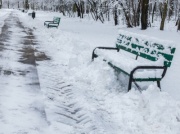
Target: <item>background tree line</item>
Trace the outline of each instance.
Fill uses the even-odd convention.
[[[41,10],[59,12],[63,14],[65,16],[74,17],[78,17],[82,19],[87,15],[92,17],[95,21],[99,21],[103,23],[106,21],[111,21],[113,20],[115,25],[118,25],[120,21],[122,21],[126,23],[127,27],[132,28],[130,27],[135,27],[140,26],[142,30],[144,30],[151,26],[151,24],[155,22],[156,21],[160,21],[159,25],[160,30],[164,30],[164,26],[166,22],[173,21],[175,22],[175,25],[177,25],[179,30],[180,30],[180,0],[0,0],[0,9],[1,7],[12,8],[21,8],[28,9],[30,8],[34,10]]]

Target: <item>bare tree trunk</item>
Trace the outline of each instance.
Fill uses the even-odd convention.
[[[163,5],[163,10],[161,23],[160,28],[160,30],[164,30],[164,25],[167,14],[167,2],[164,2]]]
[[[123,3],[121,1],[120,5],[122,6],[124,14],[126,19],[126,23],[128,28],[131,28],[132,26],[130,22],[129,12],[125,9]]]
[[[142,12],[141,17],[141,29],[143,30],[147,29],[148,23],[148,10],[149,4],[149,0],[142,0],[142,9],[141,14]]]
[[[177,31],[180,30],[180,18],[178,18],[177,22],[176,20]]]
[[[84,2],[82,0],[81,2],[77,4],[76,2],[75,5],[75,6],[77,10],[77,16],[81,18],[83,18],[84,12]]]
[[[164,10],[162,8],[163,6],[161,2],[159,5],[160,15],[162,20],[163,12],[162,10]]]
[[[8,10],[10,5],[9,0],[8,1]]]
[[[136,19],[137,16],[136,15],[136,10],[135,12],[136,7],[136,3],[135,5],[133,0],[131,2],[131,3],[133,14],[133,26],[137,27],[136,26],[137,22],[136,24],[137,20],[136,22],[137,17]]]
[[[107,13],[108,19],[109,22],[110,20],[110,13],[109,8]]]
[[[177,31],[180,30],[180,21],[178,21],[178,24]]]
[[[137,26],[141,25],[140,24],[140,15],[141,9],[140,11],[141,4],[141,0],[139,0],[138,2],[137,15],[137,19],[136,17],[137,21]]]
[[[88,0],[88,1],[91,6],[90,11],[92,16],[95,21],[97,21],[99,18],[101,22],[103,22],[101,18],[99,17],[101,17],[98,13],[98,6],[96,2]]]
[[[176,21],[179,13],[179,6],[178,1],[175,1],[174,6],[175,4],[175,6],[174,10],[175,14],[174,18]]]
[[[173,15],[174,5],[173,6],[174,0],[169,0],[169,4],[168,13],[168,19],[169,21],[172,15]]]
[[[154,15],[156,8],[156,2],[155,2],[153,7],[152,16],[152,24],[154,20]]]
[[[0,10],[2,7],[2,0],[0,0]]]
[[[18,10],[20,8],[19,1],[18,2]]]
[[[81,17],[81,14],[79,5],[76,3],[75,4],[77,11],[77,17]]]
[[[115,5],[114,14],[114,19],[115,25],[118,25],[118,18],[117,11],[117,7]]]
[[[83,18],[84,13],[83,9],[84,3],[82,2],[81,1],[80,6],[81,18]]]
[[[29,4],[28,0],[25,0],[25,8],[26,10],[29,9]],[[33,2],[33,4],[34,4],[34,3]]]
[[[105,2],[106,17],[109,22],[110,20],[110,16],[109,7],[107,2]]]

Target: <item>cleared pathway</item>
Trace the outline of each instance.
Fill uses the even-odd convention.
[[[80,104],[75,101],[73,91],[74,87],[70,83],[66,83],[59,74],[59,68],[52,68],[52,62],[43,52],[37,51],[38,47],[36,46],[38,42],[33,34],[33,30],[25,27],[23,25],[19,20],[16,13],[11,13],[9,17],[5,20],[5,24],[2,29],[2,33],[0,36],[0,85],[0,134],[34,134],[59,133],[66,134],[75,133],[80,133],[83,131],[92,131],[96,129],[96,128],[89,116],[87,111],[82,108]],[[45,69],[40,71],[40,79],[38,73],[38,63]],[[53,70],[50,72],[46,72],[48,70]],[[41,80],[42,85],[40,84],[39,79]],[[83,130],[84,126],[87,129]]]
[[[42,99],[42,97],[38,75],[36,67],[34,52],[35,51],[33,46],[36,42],[31,29],[27,29],[23,27],[23,26],[18,19],[17,14],[11,13],[9,17],[5,20],[5,24],[2,29],[2,33],[0,36],[0,58],[1,62],[0,67],[0,134],[29,134],[27,133],[33,134],[44,133],[44,128],[47,128],[48,124],[46,118],[46,114],[44,109],[44,105]]]

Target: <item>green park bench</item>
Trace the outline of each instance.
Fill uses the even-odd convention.
[[[32,16],[32,13],[28,13],[28,16]]]
[[[44,26],[45,26],[49,27],[47,28],[54,27],[58,28],[60,21],[60,17],[55,17],[54,16],[53,21],[46,21],[44,22]]]
[[[115,69],[115,71],[124,73],[124,74],[129,76],[128,92],[130,89],[131,91],[132,83],[134,83],[137,87],[139,89],[141,89],[137,82],[148,82],[150,81],[157,82],[157,85],[160,89],[160,82],[165,75],[168,67],[170,67],[176,49],[171,41],[164,41],[153,38],[146,36],[132,33],[124,31],[120,31],[116,43],[116,47],[96,47],[93,51],[92,56],[92,60],[94,60],[94,58],[100,57],[106,62],[113,68]],[[109,51],[111,50],[116,50],[114,51]]]

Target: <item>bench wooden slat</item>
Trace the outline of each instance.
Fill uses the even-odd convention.
[[[120,34],[117,40],[116,47],[120,49],[122,49],[126,51],[146,59],[153,61],[157,61],[159,58],[161,54],[166,60],[164,63],[164,66],[170,67],[172,59],[173,59],[173,55],[175,52],[175,48],[173,47],[169,47],[168,49],[169,54],[165,52],[164,53],[165,49],[164,46],[160,44],[156,43],[151,44],[147,41],[142,41],[144,42],[144,46],[139,45],[136,43],[140,42],[140,39],[135,38],[135,42],[132,41],[132,37],[130,37]]]
[[[142,78],[144,79],[140,78],[134,78],[135,81],[143,82],[147,81],[145,82],[150,81],[161,81],[162,78]]]

